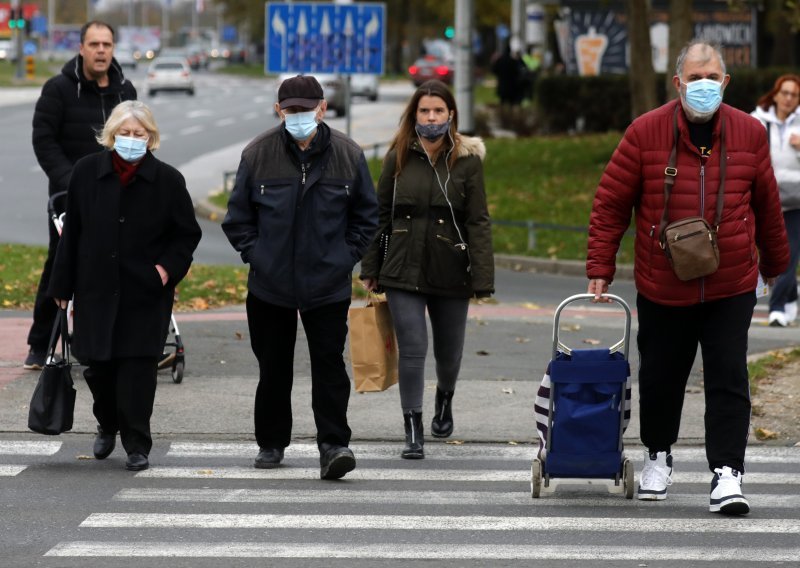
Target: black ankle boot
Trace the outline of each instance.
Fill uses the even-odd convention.
[[[406,442],[405,446],[401,454],[402,459],[424,459],[424,435],[422,423],[422,412],[408,411],[403,414]]]
[[[452,434],[454,427],[452,412],[452,399],[455,391],[442,391],[437,387],[435,402],[435,413],[431,425],[431,432],[434,437],[439,438],[444,438],[448,437]]]

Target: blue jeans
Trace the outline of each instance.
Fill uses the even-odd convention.
[[[778,277],[771,291],[769,302],[769,310],[783,312],[785,303],[796,302],[798,298],[796,274],[800,255],[800,210],[791,210],[783,212],[790,250],[790,262],[785,272]]]

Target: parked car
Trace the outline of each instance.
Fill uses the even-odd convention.
[[[334,111],[337,117],[342,117],[346,115],[346,109],[343,79],[339,74],[314,73],[313,75],[318,81],[323,89],[323,94],[326,101],[328,109]],[[297,73],[284,73],[279,76],[275,88],[275,99],[277,102],[277,92],[278,88],[283,81],[297,75]]]
[[[190,95],[195,95],[195,87],[189,66],[185,59],[178,57],[157,57],[149,66],[147,76],[145,90],[149,96],[155,96],[156,93],[162,91],[183,91]]]
[[[0,60],[12,62],[16,62],[16,47],[13,41],[11,40],[0,39]]]
[[[376,101],[378,98],[379,76],[374,74],[352,74],[350,81],[351,96],[362,96],[366,97],[371,101]]]
[[[408,72],[415,86],[419,86],[426,81],[432,79],[438,79],[447,84],[452,84],[454,71],[452,62],[433,55],[428,54],[418,59],[409,67]]]
[[[114,57],[120,66],[124,68],[127,67],[131,68],[132,70],[136,70],[137,66],[137,60],[134,56],[134,53],[132,49],[125,47],[118,46],[114,48]]]

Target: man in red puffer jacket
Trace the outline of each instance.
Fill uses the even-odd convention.
[[[673,83],[680,98],[641,116],[630,125],[607,166],[598,186],[590,219],[587,265],[588,291],[601,303],[615,274],[615,252],[635,210],[635,279],[637,290],[641,440],[647,449],[637,497],[643,500],[665,500],[672,473],[671,445],[677,441],[684,393],[699,343],[703,357],[705,401],[706,452],[712,478],[709,511],[727,514],[747,514],[750,509],[741,487],[751,408],[746,360],[748,331],[756,301],[755,291],[759,272],[769,284],[788,266],[789,249],[764,128],[750,116],[720,102],[729,79],[720,50],[702,41],[691,41],[679,54]],[[718,230],[719,268],[709,275],[684,281],[676,276],[660,243],[662,214],[665,207],[665,181],[670,176],[672,186],[667,208],[667,222],[701,215],[713,226],[721,180],[724,193]],[[676,153],[673,175],[665,176],[673,148]]]

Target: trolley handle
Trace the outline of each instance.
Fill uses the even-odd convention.
[[[571,303],[582,300],[594,299],[595,295],[588,293],[583,293],[571,296],[562,301],[556,309],[554,314],[553,341],[552,360],[555,360],[559,351],[568,355],[571,354],[571,349],[559,340],[559,322],[562,310]],[[626,360],[628,358],[630,330],[631,326],[631,312],[629,307],[625,300],[618,296],[613,294],[603,294],[602,296],[617,303],[624,309],[626,318],[623,337],[609,348],[609,352],[613,353],[622,349]]]
[[[66,196],[68,192],[66,191],[61,191],[49,196],[47,209],[50,218],[59,236],[61,235],[64,223],[64,219],[66,214],[66,211],[58,213],[55,206],[55,202],[59,199]]]

